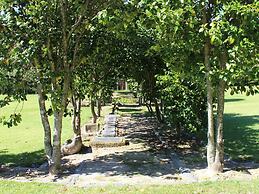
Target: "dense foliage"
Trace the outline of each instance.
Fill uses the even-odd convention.
[[[208,129],[208,166],[218,171],[223,171],[224,147],[223,134],[224,92],[230,88],[232,93],[245,92],[249,95],[257,93],[259,81],[258,34],[258,3],[254,1],[189,1],[172,1],[166,0],[150,1],[142,0],[122,1],[118,0],[78,1],[63,0],[51,1],[40,1],[0,0],[0,45],[0,93],[8,96],[0,101],[0,107],[8,104],[12,99],[19,100],[26,100],[26,94],[32,89],[36,91],[39,97],[39,104],[45,136],[45,148],[49,163],[53,169],[49,171],[55,175],[60,167],[60,143],[62,128],[62,119],[69,101],[74,105],[74,121],[78,120],[77,126],[74,130],[79,137],[80,123],[80,102],[86,96],[90,97],[94,123],[97,116],[94,109],[97,101],[99,111],[103,99],[110,96],[115,83],[120,78],[134,80],[150,111],[155,107],[156,115],[159,121],[172,125],[177,133],[199,131],[204,128],[204,114],[207,107]],[[51,129],[45,104],[47,99],[51,100],[52,112],[55,118],[53,130]],[[10,116],[9,122],[3,122],[10,126],[20,121],[20,114]],[[53,132],[53,140],[50,138]],[[216,120],[214,115],[216,110]]]
[[[160,77],[159,82],[163,88],[161,91],[161,99],[163,103],[164,107],[164,113],[166,122],[174,126],[179,137],[182,133],[199,132],[205,132],[204,129],[206,125],[205,119],[206,107],[206,101],[204,85],[201,81],[192,79],[191,77],[181,75],[175,72]]]

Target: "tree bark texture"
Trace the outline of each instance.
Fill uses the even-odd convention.
[[[72,97],[73,111],[72,125],[73,129],[74,135],[73,139],[67,140],[65,144],[61,147],[61,151],[63,155],[71,155],[77,153],[81,150],[83,143],[82,145],[81,130],[81,113],[80,115],[81,109],[81,100],[80,98]]]
[[[215,143],[214,128],[214,124],[213,105],[213,92],[211,80],[209,73],[211,68],[210,69],[209,58],[209,52],[208,54],[209,48],[209,43],[206,43],[205,46],[205,60],[204,60],[206,67],[206,74],[207,92],[207,103],[208,121],[208,131],[207,135],[208,139],[207,150],[207,161],[209,170],[211,168],[213,163],[214,163],[215,157]]]
[[[98,98],[97,103],[97,113],[98,117],[101,117],[101,114],[102,102],[101,98]]]
[[[219,84],[217,94],[217,100],[218,98],[217,107],[217,135],[216,148],[216,152],[215,161],[213,165],[213,170],[216,172],[223,172],[224,164],[224,145],[223,134],[223,130],[224,102],[225,86],[226,84],[223,78],[219,80]],[[226,67],[227,55],[226,51],[224,50],[221,54],[220,59],[219,57],[220,63],[220,67],[221,71],[224,71]]]
[[[62,128],[63,112],[55,111],[54,112],[54,121],[53,138],[53,147],[52,162],[49,168],[49,172],[54,175],[58,174],[60,172],[61,164],[61,134]]]
[[[51,134],[51,129],[48,118],[45,102],[45,100],[41,83],[38,83],[37,89],[38,97],[38,101],[40,110],[40,114],[43,127],[44,131],[44,144],[45,152],[48,162],[49,165],[53,162],[51,161],[52,157],[52,151]]]
[[[163,121],[162,115],[160,109],[157,99],[154,99],[155,108],[156,114],[156,116],[159,122],[162,123]]]
[[[52,88],[54,93],[55,93],[62,98],[58,99],[55,99],[54,105],[53,110],[54,108],[54,118],[53,141],[52,162],[49,168],[50,175],[51,174],[56,175],[60,172],[61,166],[61,143],[62,123],[64,111],[67,105],[68,94],[69,90],[70,82],[70,68],[71,68],[68,62],[68,43],[67,18],[67,1],[61,0],[60,1],[60,13],[61,17],[62,33],[62,51],[61,56],[63,69],[64,71],[63,82],[62,86],[57,85],[56,83],[52,82]]]
[[[97,121],[97,115],[95,111],[95,103],[94,99],[91,98],[91,104],[90,102],[92,117],[92,123],[96,123]]]
[[[34,60],[34,64],[37,72],[37,80],[38,78],[37,87],[38,100],[39,106],[41,119],[44,131],[44,143],[45,153],[48,161],[49,167],[52,162],[52,150],[53,150],[51,138],[51,128],[49,122],[48,114],[47,113],[46,106],[45,101],[46,103],[46,98],[44,93],[44,89],[42,84],[41,81],[42,76],[39,70],[38,69],[40,66],[39,61],[35,56]]]
[[[213,91],[211,78],[210,73],[211,69],[210,58],[210,47],[211,47],[209,38],[205,38],[204,51],[204,63],[206,70],[206,76],[205,74],[206,79],[207,91],[207,103],[208,123],[208,129],[207,136],[208,140],[207,149],[207,157],[208,169],[211,169],[215,159],[215,145],[214,126],[213,106]],[[203,8],[203,16],[202,21],[204,25],[207,24],[209,20],[208,15],[209,10],[208,9],[205,2],[205,6]]]
[[[81,136],[81,116],[80,111],[81,113],[81,99],[77,99],[76,97],[72,97],[73,111],[72,123],[73,131],[75,136]]]

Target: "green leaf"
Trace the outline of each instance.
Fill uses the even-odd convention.
[[[211,38],[211,44],[214,44],[215,42],[216,36],[214,34]]]
[[[229,36],[228,41],[231,46],[235,41],[236,40],[232,37],[230,37]]]
[[[149,10],[146,10],[146,14],[149,18],[150,17],[153,15]]]

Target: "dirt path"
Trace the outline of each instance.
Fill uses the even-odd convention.
[[[248,179],[259,178],[259,168],[258,164],[250,164],[250,168],[231,170],[219,175],[211,175],[207,170],[190,165],[185,165],[185,162],[179,159],[179,157],[170,146],[159,131],[159,127],[153,118],[123,116],[119,118],[118,125],[119,130],[123,133],[130,143],[129,145],[120,147],[104,148],[93,148],[91,152],[63,157],[63,162],[64,170],[62,175],[54,178],[49,176],[43,165],[41,168],[21,168],[19,167],[0,172],[0,178],[22,181],[56,182],[61,184],[81,186],[105,185],[109,184],[118,185],[155,184],[169,184],[197,182],[207,180],[244,179]]]

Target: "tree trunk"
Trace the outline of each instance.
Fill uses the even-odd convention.
[[[206,73],[205,78],[206,76],[207,96],[207,103],[208,123],[208,131],[207,136],[208,140],[207,149],[207,157],[208,169],[211,169],[215,159],[215,145],[214,126],[213,106],[213,94],[212,83],[210,73],[211,69],[210,60],[210,47],[211,47],[209,38],[205,38],[204,51],[204,64],[206,69]],[[207,15],[209,14],[209,6],[205,4],[203,10],[203,16],[202,20],[204,26],[206,24],[210,21]]]
[[[161,100],[160,107],[161,116],[163,121],[164,121],[164,103],[162,99],[159,100]]]
[[[218,100],[217,105],[217,133],[216,152],[215,161],[213,165],[213,170],[216,172],[223,172],[224,164],[224,149],[223,130],[223,125],[224,105],[225,83],[226,82],[222,79],[220,79],[219,82],[217,97]],[[220,57],[220,67],[222,71],[224,71],[226,67],[227,55],[226,51],[223,51],[223,52]]]
[[[207,136],[208,136],[207,155],[207,161],[209,170],[211,168],[215,158],[215,144],[214,129],[214,125],[213,106],[213,91],[212,87],[211,78],[209,74],[210,70],[211,70],[209,62],[209,43],[206,43],[205,46],[205,58],[206,74],[207,92],[207,103],[208,121],[208,131]]]
[[[51,134],[51,129],[48,118],[45,102],[45,100],[41,83],[39,81],[38,84],[37,89],[38,97],[38,101],[40,110],[40,114],[43,127],[44,131],[44,142],[45,152],[48,162],[49,165],[53,162],[51,161],[52,157],[52,151]]]
[[[156,116],[159,122],[162,123],[163,121],[160,109],[157,99],[154,99],[155,106]]]
[[[51,128],[50,126],[46,108],[46,103],[45,105],[46,100],[45,93],[44,95],[44,90],[42,85],[41,80],[42,75],[41,74],[39,70],[38,72],[38,68],[40,65],[38,60],[35,56],[34,61],[34,63],[36,68],[37,74],[38,83],[37,84],[37,88],[38,100],[40,112],[41,119],[44,131],[44,143],[45,153],[48,161],[49,167],[52,162],[52,149],[53,149],[51,141]]]
[[[91,97],[91,104],[90,102],[92,117],[92,123],[96,123],[97,121],[97,115],[95,111],[95,102]]]
[[[72,97],[73,111],[72,123],[73,131],[76,137],[77,136],[81,136],[81,99],[78,99],[74,97]]]
[[[97,116],[100,117],[101,117],[101,114],[102,102],[101,98],[98,98],[97,103]]]
[[[138,102],[139,106],[142,106],[143,102],[142,103],[143,100],[141,96],[140,95]]]
[[[151,111],[151,113],[154,113],[152,106],[152,103],[150,99],[149,103],[149,107]]]
[[[61,166],[61,135],[62,127],[63,113],[62,111],[54,110],[54,123],[53,140],[53,150],[52,159],[52,163],[50,164],[49,171],[51,174],[56,175],[60,172]]]
[[[175,128],[176,126],[176,134],[179,141],[181,137],[181,131],[182,133],[181,126],[180,122],[177,122]]]
[[[63,155],[71,155],[77,153],[81,150],[83,143],[82,144],[81,131],[81,99],[77,99],[76,97],[72,97],[73,111],[72,125],[74,134],[74,138],[71,140],[72,139],[67,140],[65,144],[62,146],[61,150]]]
[[[153,114],[154,112],[152,108],[152,106],[151,101],[147,102],[146,103],[146,107],[147,107],[149,112]]]

